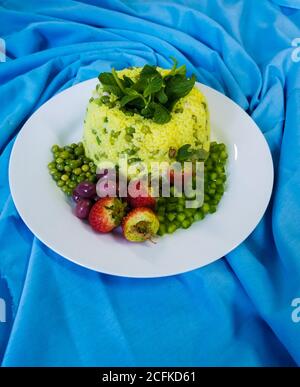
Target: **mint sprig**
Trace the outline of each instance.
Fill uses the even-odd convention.
[[[114,95],[119,102],[122,110],[126,112],[139,114],[146,118],[148,118],[159,124],[163,124],[169,122],[171,118],[171,114],[173,107],[179,99],[187,95],[192,89],[195,83],[196,79],[193,74],[191,78],[187,78],[185,65],[179,67],[176,59],[172,58],[173,62],[173,66],[169,73],[164,77],[157,71],[156,66],[145,65],[141,71],[136,82],[127,76],[120,78],[114,68],[111,73],[107,72],[101,73],[98,78],[102,85],[104,92]]]

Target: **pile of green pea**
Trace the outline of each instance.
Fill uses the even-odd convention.
[[[210,150],[209,155],[204,164],[204,201],[202,206],[196,209],[192,208],[186,208],[186,201],[191,199],[184,196],[180,197],[174,197],[174,190],[171,186],[171,196],[167,198],[160,197],[157,201],[156,207],[156,211],[160,224],[158,235],[162,236],[167,233],[170,234],[181,228],[186,229],[190,227],[194,222],[202,220],[208,214],[216,212],[219,203],[224,193],[226,180],[226,174],[225,167],[228,156],[225,145],[222,143],[218,144],[215,142],[210,143]]]
[[[73,191],[80,182],[87,181],[94,183],[96,182],[96,167],[93,161],[86,157],[85,154],[83,145],[80,141],[78,144],[73,143],[73,144],[62,147],[54,144],[51,149],[53,156],[53,160],[48,165],[49,172],[59,188],[66,194],[71,197]]]

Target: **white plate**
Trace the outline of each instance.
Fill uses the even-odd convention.
[[[187,230],[180,230],[169,236],[163,237],[155,245],[149,242],[141,244],[131,243],[113,234],[101,235],[94,233],[90,227],[75,217],[62,192],[58,189],[48,173],[47,165],[51,159],[50,147],[56,143],[62,145],[81,140],[86,106],[97,81],[93,79],[70,88],[55,96],[34,113],[24,126],[16,139],[10,159],[9,174],[11,193],[17,209],[27,226],[43,243],[62,256],[80,265],[100,272],[129,277],[156,277],[172,275],[198,268],[219,259],[240,244],[252,231],[261,219],[269,202],[273,183],[273,165],[268,145],[256,124],[238,105],[220,93],[202,84],[196,84],[207,97],[211,118],[212,138],[225,143],[229,151],[227,189],[215,214],[207,216],[204,220],[194,224]]]

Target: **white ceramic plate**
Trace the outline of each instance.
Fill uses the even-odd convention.
[[[262,217],[269,202],[273,183],[273,164],[268,145],[256,124],[238,105],[220,93],[202,84],[196,84],[207,97],[211,118],[212,138],[225,143],[228,147],[229,157],[227,166],[228,176],[227,189],[215,214],[209,215],[202,221],[194,224],[187,230],[180,230],[169,236],[163,237],[155,244],[149,242],[141,244],[130,243],[114,234],[102,235],[94,233],[90,227],[74,216],[68,203],[63,194],[56,186],[48,173],[47,165],[51,159],[50,147],[56,143],[62,145],[80,141],[83,129],[83,121],[87,104],[97,80],[93,79],[70,88],[52,98],[33,114],[23,127],[15,142],[10,159],[9,176],[11,192],[17,209],[27,226],[43,243],[62,256],[80,265],[100,272],[129,277],[156,277],[172,275],[192,270],[210,263],[222,257],[236,247],[251,233]]]

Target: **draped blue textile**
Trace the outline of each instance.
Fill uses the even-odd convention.
[[[300,43],[295,39],[300,37],[300,6],[298,0],[180,0],[176,1],[66,0],[8,0],[0,2],[0,36],[6,43],[6,62],[0,63],[0,173],[0,298],[6,301],[6,323],[0,322],[0,359],[3,366],[29,365],[114,366],[136,365],[153,366],[294,366],[300,363],[300,325],[293,301],[300,296],[300,89]],[[203,82],[229,96],[251,115],[263,132],[272,152],[275,170],[275,182],[272,198],[264,218],[246,241],[225,257],[205,267],[185,274],[159,279],[127,279],[97,273],[74,265],[45,247],[26,227],[14,207],[8,185],[8,162],[13,143],[22,125],[38,107],[59,91],[114,67],[139,66],[149,63],[169,67],[173,55]]]

